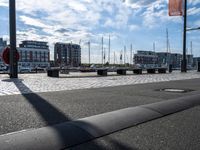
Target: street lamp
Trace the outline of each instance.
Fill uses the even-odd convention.
[[[200,30],[200,27],[196,27],[198,28],[188,28],[186,31],[199,30]]]
[[[187,20],[187,0],[185,0],[184,5],[184,25],[183,29],[184,27],[183,38],[183,58],[181,64],[181,72],[187,72],[187,66],[186,51],[186,34]]]

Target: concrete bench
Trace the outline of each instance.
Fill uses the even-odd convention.
[[[167,69],[168,68],[158,68],[158,73],[166,73]]]
[[[154,68],[149,68],[148,70],[147,68],[147,73],[151,74],[155,74],[156,73],[156,69]]]
[[[107,76],[107,71],[108,73],[107,69],[101,69],[97,70],[97,75],[103,76]]]
[[[48,69],[47,72],[47,76],[52,77],[59,77],[59,71],[61,70],[57,69]]]
[[[61,69],[60,72],[62,74],[69,74],[69,70],[67,69]]]
[[[117,74],[120,75],[126,75],[126,69],[117,69]]]
[[[136,74],[142,74],[142,69],[133,69],[133,73]]]

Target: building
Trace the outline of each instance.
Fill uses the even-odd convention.
[[[158,67],[167,66],[170,64],[171,64],[172,60],[171,59],[171,53],[167,52],[158,52],[156,53],[158,57]]]
[[[143,68],[146,68],[157,67],[158,61],[158,57],[156,53],[152,51],[140,51],[142,50],[136,52],[138,53],[134,55],[134,59],[136,66],[137,64],[139,65]]]
[[[22,41],[22,42],[17,49],[20,55],[20,58],[18,63],[19,67],[26,67],[31,68],[40,67],[45,68],[49,66],[50,56],[49,45],[48,47],[47,42],[35,41]]]
[[[66,66],[77,67],[81,65],[81,49],[80,45],[76,44],[68,43],[56,43],[54,49],[54,60],[56,64],[57,65],[62,66]]]
[[[2,39],[4,38],[0,38],[0,65],[4,64],[3,63],[2,56],[3,49],[7,46],[7,42]]]
[[[171,53],[171,60],[172,68],[176,69],[180,69],[181,68],[182,54],[176,53]]]
[[[194,57],[193,60],[193,67],[197,68],[198,64],[199,61],[200,63],[200,57]]]
[[[192,68],[193,66],[193,55],[190,54],[186,55],[188,69]]]
[[[155,67],[166,67],[170,64],[171,64],[173,69],[179,69],[181,68],[182,54],[177,53],[159,52],[155,52],[157,53],[150,51],[138,51],[137,54],[134,55],[135,63],[135,64],[139,64],[140,66],[144,68]],[[194,62],[198,61],[197,60],[193,60],[193,55],[188,55],[190,54],[186,55],[187,63],[187,68],[190,69],[195,66]]]

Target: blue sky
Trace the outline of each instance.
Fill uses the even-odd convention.
[[[88,62],[88,53],[87,42],[91,40],[91,62],[101,62],[101,37],[104,36],[105,49],[108,50],[108,37],[111,36],[111,57],[115,51],[118,61],[121,49],[122,51],[125,44],[127,48],[127,59],[129,59],[130,44],[132,44],[135,52],[138,50],[152,50],[154,41],[156,44],[156,52],[166,51],[166,29],[168,27],[171,52],[182,52],[182,34],[183,24],[182,17],[168,17],[168,0],[64,0],[60,1],[52,0],[16,0],[17,10],[17,39],[18,43],[23,40],[36,40],[49,42],[51,53],[51,58],[53,58],[53,46],[55,42],[68,42],[79,43],[81,40],[82,54],[82,62]],[[188,0],[188,27],[200,27],[200,0]],[[9,31],[8,22],[8,0],[0,0],[0,37],[3,37],[9,41],[8,35]],[[200,56],[200,31],[195,31],[191,32],[188,32],[188,40],[187,38],[188,48],[190,48],[190,41],[193,41],[193,54],[196,56]]]

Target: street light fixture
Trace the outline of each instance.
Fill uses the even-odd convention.
[[[186,31],[199,30],[200,30],[200,27],[196,27],[198,28],[188,28]]]

